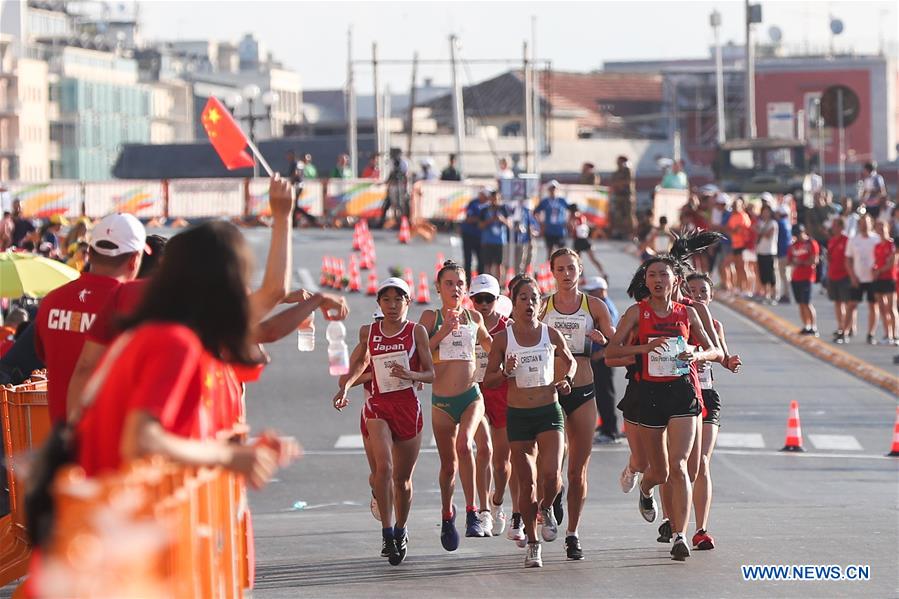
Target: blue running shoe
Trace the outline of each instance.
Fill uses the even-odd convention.
[[[455,526],[456,512],[455,505],[452,508],[452,518],[442,520],[441,539],[441,543],[444,549],[448,551],[454,551],[458,548],[459,542],[459,536]]]
[[[484,537],[486,536],[477,512],[472,511],[468,511],[466,517],[466,537]]]

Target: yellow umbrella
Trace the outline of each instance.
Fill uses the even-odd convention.
[[[27,295],[33,297],[42,297],[51,291],[79,277],[80,273],[76,270],[60,262],[31,254],[23,253],[6,252],[0,254],[0,297],[18,298]]]

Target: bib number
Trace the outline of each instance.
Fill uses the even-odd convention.
[[[574,315],[570,316],[566,315],[553,314],[548,320],[550,325],[560,333],[565,340],[568,347],[571,352],[576,355],[584,355],[586,346],[586,319],[584,315]]]
[[[444,361],[454,360],[471,361],[474,357],[474,343],[471,328],[463,325],[452,331],[440,342],[439,349],[439,360]]]
[[[378,390],[382,393],[387,393],[410,388],[414,385],[412,381],[395,377],[390,374],[392,368],[396,363],[408,370],[410,368],[408,353],[401,351],[371,356],[374,375],[378,385]]]
[[[530,388],[546,386],[552,384],[553,368],[552,353],[544,348],[523,349],[517,352],[518,364],[514,371],[516,385],[520,388]]]
[[[679,353],[676,346],[677,340],[674,338],[666,338],[666,343],[647,355],[648,369],[648,374],[652,377],[678,377],[689,373],[689,365],[675,358]],[[647,340],[651,342],[659,337],[652,337]]]
[[[475,349],[476,368],[475,375],[475,382],[481,383],[484,379],[488,360],[488,354],[479,344]]]

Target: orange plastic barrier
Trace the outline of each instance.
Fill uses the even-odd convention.
[[[42,374],[36,373],[26,383],[16,386],[4,386],[0,391],[0,411],[2,418],[4,448],[7,459],[7,471],[10,506],[10,514],[0,519],[0,587],[24,575],[27,571],[30,549],[25,527],[24,500],[24,489],[19,462],[22,455],[40,446],[49,434],[51,427],[47,405],[46,379]]]
[[[117,597],[173,596],[180,597],[241,598],[247,583],[247,543],[239,507],[243,483],[233,474],[220,468],[191,468],[176,465],[161,459],[135,461],[115,475],[87,479],[81,467],[69,466],[60,472],[54,484],[57,516],[53,538],[45,549],[33,588],[42,597],[78,596],[83,597],[107,596],[113,588]]]

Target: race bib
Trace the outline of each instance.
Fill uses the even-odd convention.
[[[568,347],[571,352],[576,355],[583,355],[586,351],[587,316],[583,314],[567,315],[552,313],[546,317],[546,323],[559,332],[565,340]]]
[[[475,382],[481,383],[484,379],[488,360],[488,352],[483,349],[480,345],[477,345],[475,349],[476,368],[475,375]]]
[[[516,385],[520,388],[531,388],[550,385],[553,379],[553,352],[542,347],[521,349],[517,352],[518,364],[514,371]]]
[[[409,359],[408,355],[404,350],[371,356],[374,375],[380,392],[385,393],[397,391],[413,387],[412,381],[395,377],[390,374],[392,368],[395,364],[399,364],[404,368],[409,369]]]
[[[677,342],[676,338],[666,338],[666,344],[647,354],[648,362],[648,374],[652,377],[678,377],[689,373],[689,365],[675,358],[680,353],[677,349]],[[652,337],[648,339],[649,343],[658,337]]]
[[[470,361],[474,359],[474,339],[472,333],[471,327],[466,325],[462,325],[452,331],[440,342],[439,349],[439,360],[444,361],[455,360]]]

